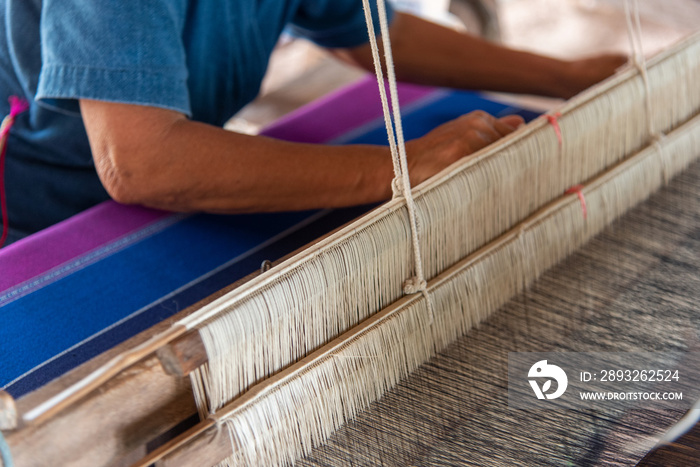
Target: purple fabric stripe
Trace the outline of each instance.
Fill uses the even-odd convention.
[[[115,254],[124,249],[166,229],[185,218],[187,214],[175,214],[169,216],[165,216],[158,220],[150,223],[124,236],[111,239],[95,249],[81,254],[24,282],[14,285],[0,294],[0,307],[34,292],[84,268],[100,261],[105,258]]]
[[[10,245],[0,250],[0,291],[5,291],[32,278],[116,239],[117,239],[172,214],[135,206],[124,206],[111,201],[107,201],[91,208],[71,218]]]
[[[324,143],[338,139],[345,133],[357,127],[382,117],[382,109],[376,79],[373,75],[369,75],[353,85],[341,89],[295,111],[282,118],[263,131],[263,135],[290,141],[313,143]],[[434,88],[402,83],[398,87],[400,105],[407,105],[435,91]]]

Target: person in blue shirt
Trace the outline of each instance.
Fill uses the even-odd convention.
[[[222,130],[224,122],[256,96],[272,50],[285,27],[329,49],[340,58],[372,70],[371,54],[360,0],[2,0],[0,11],[0,113],[8,114],[7,97],[17,94],[31,103],[28,111],[18,116],[8,141],[5,174],[11,241],[44,228],[107,199],[176,211],[233,213],[337,207],[374,202],[390,198],[392,167],[387,147],[349,145],[338,147],[287,142]],[[403,80],[433,85],[568,97],[612,74],[625,58],[612,55],[574,61],[562,61],[502,47],[390,9],[392,42],[398,77]],[[453,162],[513,131],[522,121],[517,117],[495,118],[478,111],[454,120],[407,144],[412,184],[419,183]]]

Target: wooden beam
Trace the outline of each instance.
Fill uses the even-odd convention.
[[[168,430],[196,411],[189,380],[174,378],[164,373],[157,358],[151,357],[109,381],[100,390],[92,392],[79,403],[68,408],[46,422],[37,426],[29,426],[5,435],[16,467],[40,465],[66,465],[92,467],[109,465],[141,446],[157,435]]]
[[[188,467],[196,465],[205,466],[209,466],[216,465],[233,454],[230,440],[224,429],[218,428],[215,425],[210,427],[200,435],[192,438],[180,446],[176,453],[167,454],[155,463],[155,467]],[[141,467],[141,464],[137,464],[133,467]],[[147,467],[148,463],[142,466]]]
[[[109,380],[99,388],[41,423],[27,424],[5,435],[16,467],[40,465],[69,465],[77,467],[95,467],[112,465],[132,456],[135,450],[143,452],[143,446],[154,438],[168,431],[196,412],[191,386],[187,378],[176,378],[165,373],[158,359],[153,355],[137,363]],[[194,308],[184,310],[171,318],[134,337],[16,401],[17,412],[20,417],[78,382],[117,356],[144,343],[153,336],[171,327],[173,323],[192,312]]]
[[[159,467],[188,467],[194,465],[208,466],[217,464],[233,454],[229,437],[221,427],[212,419],[207,419],[196,425],[164,445],[153,451],[138,461],[131,465],[131,467],[148,467],[152,465]]]
[[[166,373],[174,376],[181,377],[187,376],[191,372],[208,361],[207,353],[198,330],[194,330],[177,339],[169,344],[159,349],[156,353]]]

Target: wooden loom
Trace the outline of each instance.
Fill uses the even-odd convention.
[[[403,296],[402,284],[412,271],[410,239],[403,202],[395,199],[241,285],[222,291],[221,296],[183,313],[16,402],[4,398],[2,425],[17,465],[108,465],[121,459],[125,464],[145,454],[144,440],[153,439],[196,411],[191,387],[198,396],[204,421],[139,464],[158,460],[164,465],[213,465],[227,457],[247,463],[284,463],[304,454],[450,342],[478,324],[549,268],[585,243],[626,210],[643,200],[700,155],[700,34],[655,57],[648,65],[653,127],[666,136],[652,142],[648,124],[643,83],[637,70],[629,69],[571,100],[560,110],[561,146],[547,118],[538,119],[509,137],[446,170],[413,191],[419,210],[423,260],[435,311],[431,317],[420,295]],[[338,385],[317,386],[330,375],[337,381],[363,382],[341,392]],[[564,194],[577,184],[586,202],[587,216],[583,215],[578,193]],[[279,414],[274,424],[264,417],[271,412]],[[323,283],[322,294],[312,286]]]

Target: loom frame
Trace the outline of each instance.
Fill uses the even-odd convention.
[[[34,425],[23,424],[21,418],[16,431],[9,432],[7,437],[20,466],[27,458],[32,459],[39,453],[45,454],[50,461],[61,463],[58,459],[65,459],[65,465],[121,465],[120,462],[130,462],[132,454],[141,455],[145,450],[145,431],[152,438],[170,429],[195,410],[188,382],[166,375],[157,357],[151,355],[129,363],[118,375],[109,378],[99,389],[80,396],[80,403],[51,414],[47,421]],[[258,286],[265,278],[256,273],[238,282],[83,365],[32,393],[16,401],[18,414],[24,414],[103,366],[112,359],[128,352],[171,328],[172,324],[204,307],[209,307],[232,290],[244,291]],[[507,138],[446,170],[416,189],[417,196],[437,186],[439,179],[448,178],[464,168],[481,163],[493,152],[497,152],[525,133],[548,125],[542,118],[520,132]],[[138,401],[122,410],[115,410],[124,399],[128,399],[134,394],[139,394]],[[634,79],[637,71],[629,69],[619,76],[625,79]],[[46,454],[43,448],[50,443],[61,446],[55,451]],[[286,266],[297,257],[293,254],[277,263]],[[595,92],[604,93],[611,81],[595,87]],[[564,110],[574,107],[582,98],[576,98],[566,104]],[[401,207],[389,203],[373,213]],[[105,442],[96,449],[93,440],[96,434]],[[79,450],[84,457],[80,461],[72,462],[72,456]],[[124,429],[139,427],[125,437]],[[179,329],[173,336],[179,337],[186,333]],[[143,407],[148,407],[153,411],[144,414]],[[357,225],[353,222],[348,229],[356,229]],[[375,214],[371,214],[364,220],[369,221]],[[315,243],[311,250],[321,246]],[[309,249],[301,249],[307,254]]]

